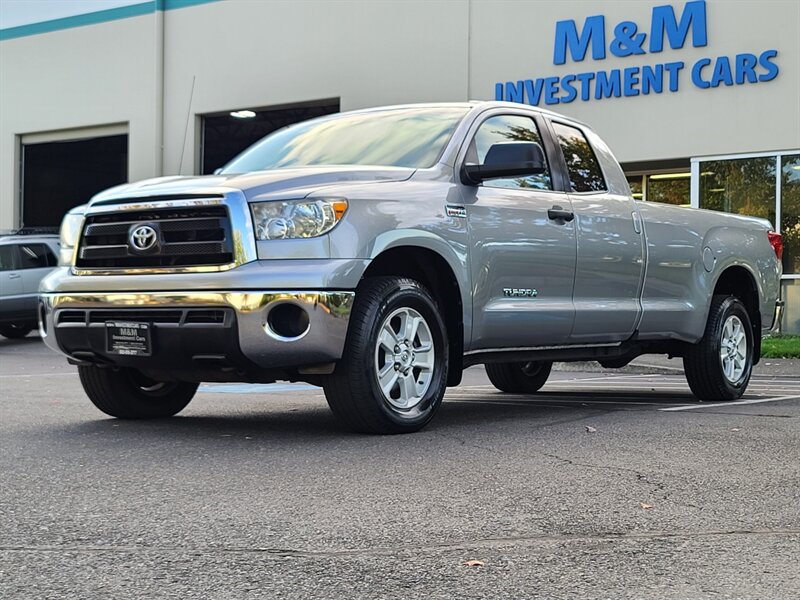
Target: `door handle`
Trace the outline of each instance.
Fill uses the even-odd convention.
[[[560,206],[556,205],[547,211],[548,218],[552,220],[562,220],[566,222],[571,222],[574,218],[574,213],[569,210],[565,210]]]
[[[10,273],[8,276],[9,279],[19,279],[21,278],[21,274],[17,273]]]

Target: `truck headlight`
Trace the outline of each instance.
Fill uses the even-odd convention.
[[[339,221],[347,210],[348,204],[345,199],[309,199],[305,200],[258,202],[251,205],[256,235],[257,240],[268,240],[317,237],[324,234],[331,230]]]
[[[60,241],[59,266],[70,266],[72,263],[74,252],[79,240],[84,220],[84,215],[87,205],[81,205],[70,210],[65,216],[62,221],[60,229]]]

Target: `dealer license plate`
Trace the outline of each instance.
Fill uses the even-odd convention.
[[[109,353],[121,355],[136,356],[151,356],[152,352],[151,337],[151,325],[147,323],[106,321],[106,348]]]

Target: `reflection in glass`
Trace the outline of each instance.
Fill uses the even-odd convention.
[[[784,274],[800,274],[800,154],[784,156],[781,159],[781,216],[780,231],[782,235],[784,244],[783,263]]]
[[[588,142],[583,134],[579,129],[559,123],[553,123],[553,127],[556,134],[566,162],[573,192],[583,192],[602,191],[606,189],[600,166]]]
[[[242,173],[260,170],[316,165],[361,165],[418,168],[432,167],[440,157],[458,123],[469,109],[464,107],[437,107],[433,108],[392,109],[328,116],[293,125],[271,134],[242,153],[222,169],[222,173]]]
[[[647,201],[666,203],[681,206],[690,206],[690,179],[688,176],[676,174],[675,177],[663,175],[658,175],[649,177],[647,183]]]
[[[774,224],[775,220],[776,179],[775,170],[776,161],[774,157],[763,157],[700,162],[699,207],[708,209],[765,218]]]
[[[627,179],[631,192],[633,198],[639,200],[643,200],[643,176],[636,175],[638,176],[627,176]]]
[[[535,123],[532,118],[516,115],[501,115],[488,118],[479,128],[469,146],[465,160],[466,164],[483,164],[490,147],[494,144],[512,141],[519,141],[534,142],[543,148],[542,141]],[[483,185],[487,187],[516,188],[525,188],[547,190],[552,189],[550,173],[548,169],[541,174],[519,178],[492,179],[485,181]]]

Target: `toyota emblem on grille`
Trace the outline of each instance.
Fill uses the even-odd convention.
[[[154,248],[158,241],[158,235],[156,230],[153,226],[147,225],[135,225],[130,229],[128,240],[131,249],[137,252],[145,252]]]

